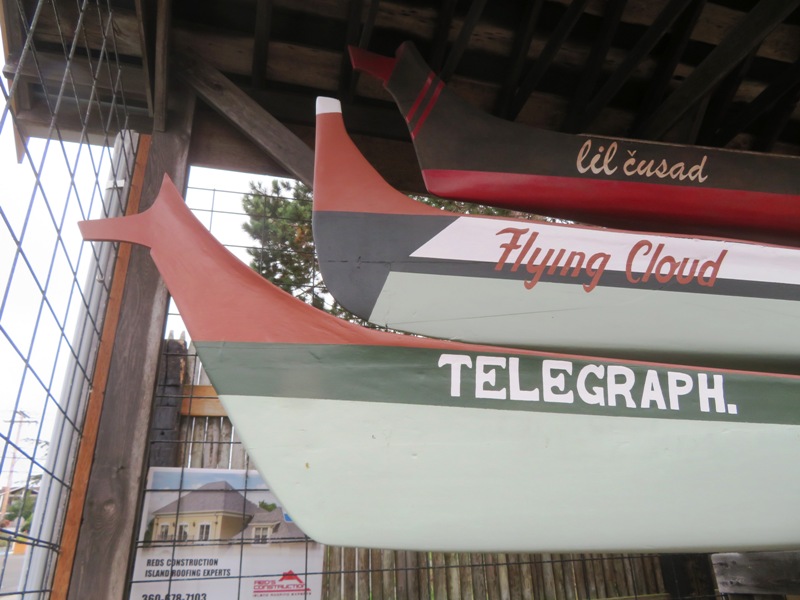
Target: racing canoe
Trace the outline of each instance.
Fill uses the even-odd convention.
[[[350,47],[354,67],[380,78],[398,106],[408,126],[428,190],[437,195],[606,226],[726,236],[795,245],[800,243],[800,158],[795,157],[554,132],[507,121],[477,109],[456,95],[433,73],[411,43],[402,44],[393,59]]]
[[[535,220],[498,218],[450,213],[422,204],[391,188],[364,158],[346,133],[338,100],[323,98],[318,100],[313,229],[320,269],[329,292],[346,308],[362,318],[382,326],[428,336],[472,342],[569,352],[576,348],[595,355],[677,361],[714,366],[795,372],[800,368],[800,249],[713,238],[701,238],[564,225]]]
[[[153,206],[137,216],[81,223],[84,239],[125,241],[146,245],[180,310],[204,366],[248,452],[299,526],[317,541],[337,545],[425,550],[515,551],[776,549],[797,547],[800,542],[800,476],[795,464],[800,447],[800,377],[718,370],[525,351],[426,339],[365,329],[320,312],[274,287],[224,249],[189,211],[168,179]]]

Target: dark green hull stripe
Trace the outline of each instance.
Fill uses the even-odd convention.
[[[219,395],[312,398],[509,410],[603,416],[800,425],[800,378],[639,364],[622,361],[572,359],[564,356],[534,356],[512,353],[464,352],[456,350],[386,346],[270,344],[195,342],[201,360]]]

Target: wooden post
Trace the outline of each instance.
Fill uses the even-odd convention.
[[[108,600],[125,598],[138,517],[139,495],[146,468],[146,453],[158,361],[168,303],[167,292],[146,248],[133,247],[111,359],[102,413],[72,574],[67,597],[74,600]],[[185,189],[188,164],[188,151],[194,107],[194,96],[182,89],[175,89],[169,97],[173,103],[167,130],[153,134],[142,194],[142,210],[150,206],[158,191],[164,172],[170,175],[178,189]]]

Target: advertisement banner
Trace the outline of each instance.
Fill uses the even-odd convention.
[[[150,468],[143,509],[143,516],[131,587],[130,600],[227,600],[231,598],[281,600],[320,599],[323,547],[306,536],[283,509],[267,484],[256,471],[232,471],[204,469]]]

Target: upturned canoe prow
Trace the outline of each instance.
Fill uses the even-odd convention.
[[[339,100],[326,97],[318,97],[316,108],[317,114],[316,129],[314,183],[314,205],[319,210],[389,214],[442,214],[439,210],[415,201],[391,187],[366,159],[346,132]]]
[[[159,192],[151,207],[136,215],[79,223],[81,233],[87,241],[118,241],[129,242],[149,247],[151,256],[177,305],[188,330],[194,341],[284,343],[374,343],[380,332],[360,328],[313,308],[273,285],[246,265],[219,243],[191,212],[169,177],[165,175]]]

